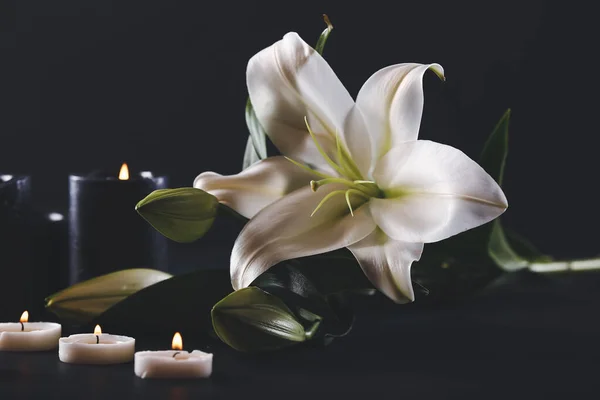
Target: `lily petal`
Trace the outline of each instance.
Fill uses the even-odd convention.
[[[366,121],[371,139],[373,155],[373,162],[375,162],[389,150],[403,142],[417,140],[424,104],[424,97],[422,80],[425,72],[429,69],[433,70],[440,78],[444,79],[444,69],[438,64],[429,64],[403,63],[383,68],[371,76],[362,87],[357,97],[356,103],[362,112]]]
[[[368,131],[365,119],[359,107],[355,105],[348,113],[345,121],[343,135],[341,138],[349,152],[350,156],[356,165],[363,178],[368,180],[372,167],[372,150],[373,146]]]
[[[414,293],[410,274],[412,262],[419,260],[424,247],[423,243],[411,243],[393,240],[380,230],[377,229],[360,241],[348,247],[357,259],[366,276],[381,292],[397,303],[406,303],[414,301]]]
[[[251,218],[262,209],[285,195],[303,186],[309,187],[310,181],[318,177],[300,168],[282,156],[278,156],[265,159],[254,164],[237,175],[223,176],[213,172],[205,172],[196,177],[193,186],[214,195],[220,202],[230,207],[247,218]]]
[[[297,190],[265,208],[246,224],[237,239],[232,250],[230,269],[232,284],[235,290],[248,286],[260,275],[274,265],[285,260],[327,252],[348,246],[364,238],[376,228],[366,205],[354,208],[354,216],[351,216],[343,193],[332,197],[311,217],[312,213],[326,195],[334,191],[347,189],[344,185],[330,184],[321,188],[315,193],[308,187]]]
[[[282,40],[261,51],[250,59],[247,68],[247,82],[250,99],[259,121],[276,147],[285,155],[297,161],[312,165],[325,170],[329,169],[310,136],[304,120],[306,115],[309,124],[324,151],[333,159],[336,153],[336,134],[342,135],[345,118],[354,105],[354,101],[325,60],[294,32],[285,35]]]
[[[503,213],[508,206],[506,198],[500,187],[481,167],[462,152],[450,146],[428,141],[419,140],[405,143],[389,151],[378,163],[373,174],[377,183],[387,197],[383,199],[373,199],[370,203],[370,209],[377,224],[386,234],[396,240],[427,243],[441,240],[491,221]]]

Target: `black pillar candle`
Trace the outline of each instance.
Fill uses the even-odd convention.
[[[30,177],[26,176],[0,175],[0,321],[17,321],[22,312],[27,309],[32,310],[34,303],[32,296],[34,281],[35,277],[33,273],[33,256],[35,252],[32,233],[35,229],[32,214],[31,185]]]
[[[69,211],[69,257],[70,285],[75,283],[118,270],[134,268],[151,268],[166,271],[168,267],[167,260],[167,241],[136,213],[134,205],[154,190],[167,188],[167,180],[166,176],[155,177],[148,171],[124,176],[122,167],[120,174],[98,172],[85,176],[70,175],[69,180],[70,206]]]

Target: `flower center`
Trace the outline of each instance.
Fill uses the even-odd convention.
[[[349,189],[332,191],[324,197],[314,210],[311,215],[312,216],[329,200],[335,196],[342,194],[344,194],[348,207],[352,216],[354,216],[353,207],[350,196],[353,195],[362,198],[363,200],[360,204],[361,206],[372,197],[381,198],[383,194],[374,182],[361,180],[351,181],[341,178],[326,178],[324,179],[310,182],[311,189],[315,192],[322,186],[333,183],[341,183],[347,185]]]
[[[290,161],[296,165],[322,178],[321,180],[316,181],[314,180],[310,181],[310,186],[313,192],[317,192],[319,188],[328,184],[342,184],[347,186],[347,189],[333,191],[329,193],[324,197],[311,214],[311,217],[330,199],[338,195],[344,195],[349,209],[352,216],[354,215],[351,195],[362,199],[359,206],[361,206],[371,198],[383,198],[385,193],[372,181],[364,180],[358,168],[345,149],[336,133],[337,163],[333,161],[321,146],[305,117],[304,119],[309,133],[317,149],[328,165],[329,165],[343,177],[335,177],[324,174],[296,161],[286,157]]]

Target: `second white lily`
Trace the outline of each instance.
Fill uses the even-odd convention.
[[[248,63],[247,81],[250,98],[259,121],[282,156],[268,158],[233,176],[223,176],[210,172],[198,175],[193,186],[210,192],[222,202],[250,219],[235,242],[231,257],[231,277],[234,290],[246,287],[263,272],[281,261],[327,252],[346,247],[353,253],[366,275],[377,288],[398,303],[414,300],[410,271],[412,263],[420,258],[425,243],[438,241],[493,220],[507,208],[507,201],[500,187],[480,166],[460,151],[447,145],[417,139],[423,108],[422,75],[430,69],[443,79],[443,68],[437,64],[399,64],[382,69],[369,78],[360,91],[355,102],[324,59],[295,33],[289,33],[280,41],[256,54]]]

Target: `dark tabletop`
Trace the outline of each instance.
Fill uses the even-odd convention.
[[[376,302],[359,311],[354,330],[348,336],[336,340],[327,347],[303,346],[271,354],[251,355],[238,353],[215,341],[185,339],[186,348],[212,351],[215,355],[213,376],[209,379],[193,381],[141,380],[134,375],[132,364],[113,366],[81,366],[64,364],[59,361],[56,352],[28,354],[0,352],[0,399],[23,398],[99,399],[124,398],[166,399],[259,398],[356,398],[375,397],[406,399],[443,399],[598,398],[598,362],[600,358],[598,307],[600,303],[600,273],[574,273],[567,275],[540,276],[529,273],[515,273],[503,277],[486,290],[463,302],[432,307],[403,306],[379,307]],[[137,350],[166,348],[149,339],[137,337]]]

